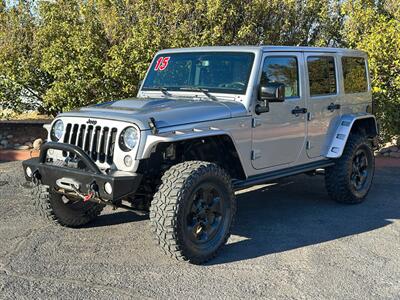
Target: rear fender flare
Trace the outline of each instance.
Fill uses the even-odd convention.
[[[374,115],[368,114],[347,114],[339,117],[331,122],[323,149],[322,156],[329,158],[338,158],[342,155],[348,139],[350,134],[355,128],[358,122],[364,122],[364,120],[368,123],[373,125],[366,128],[366,132],[369,137],[374,137],[378,135],[378,129],[376,120]]]

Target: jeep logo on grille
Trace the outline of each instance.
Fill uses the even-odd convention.
[[[95,120],[88,119],[86,123],[88,124],[95,125],[97,124],[97,121]]]

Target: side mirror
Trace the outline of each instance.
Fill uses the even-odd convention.
[[[285,86],[283,83],[271,82],[264,85],[260,85],[259,94],[259,101],[263,103],[258,103],[255,108],[255,111],[258,115],[262,113],[269,112],[269,103],[272,102],[283,102],[285,98]]]
[[[285,99],[285,86],[283,83],[275,82],[271,82],[264,85],[260,85],[259,96],[259,100],[263,101],[274,102],[283,102]]]

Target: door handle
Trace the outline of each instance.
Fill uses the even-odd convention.
[[[330,111],[333,112],[334,110],[338,110],[342,107],[341,106],[340,104],[336,104],[332,103],[326,108]]]
[[[294,116],[299,116],[299,114],[303,114],[307,113],[307,108],[301,108],[298,106],[297,106],[292,110],[292,114],[296,115]]]

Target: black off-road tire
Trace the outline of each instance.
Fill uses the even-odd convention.
[[[36,211],[44,218],[51,222],[62,226],[74,228],[80,227],[90,222],[100,214],[104,207],[103,205],[92,202],[86,202],[80,201],[73,207],[64,203],[61,195],[50,190],[48,186],[40,185],[34,188],[34,206]]]
[[[236,211],[236,202],[231,182],[230,176],[221,168],[213,163],[198,161],[188,161],[176,165],[167,170],[162,178],[162,182],[152,201],[150,209],[150,217],[151,225],[157,241],[167,255],[180,260],[188,261],[194,264],[201,264],[215,257],[220,249],[228,240]],[[222,199],[224,216],[219,223],[222,229],[216,229],[212,239],[204,245],[198,246],[193,241],[193,236],[189,236],[187,229],[188,216],[192,213],[194,198],[202,187],[209,185],[218,189],[220,192],[218,199]]]
[[[348,204],[356,204],[364,201],[371,187],[374,174],[375,164],[373,151],[371,147],[371,143],[364,134],[351,134],[348,139],[342,156],[335,161],[335,165],[325,169],[325,185],[330,198],[338,202]],[[353,165],[356,155],[360,151],[364,152],[367,159],[368,167],[368,176],[364,183],[358,191],[352,183],[352,177],[354,174],[353,169]]]

